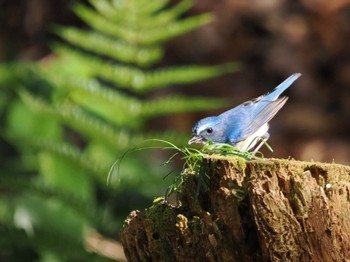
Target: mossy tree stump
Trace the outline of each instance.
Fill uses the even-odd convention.
[[[205,167],[207,181],[199,188],[203,189],[196,195],[198,184],[198,176],[189,173],[185,175],[182,193],[179,197],[179,204],[175,206],[163,200],[158,200],[144,212],[134,211],[127,218],[121,236],[125,253],[129,261],[331,261],[350,261],[350,167],[334,164],[327,164],[289,160],[268,159],[246,162],[240,158],[210,157],[201,164]]]

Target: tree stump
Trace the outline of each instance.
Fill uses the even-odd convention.
[[[341,165],[289,160],[271,159],[248,161],[235,157],[210,156],[201,163],[206,172],[206,182],[201,186],[198,194],[198,176],[190,173],[186,174],[178,205],[171,205],[163,199],[156,200],[151,207],[142,212],[133,210],[126,220],[121,235],[125,253],[129,261],[280,261],[350,261],[350,167]]]

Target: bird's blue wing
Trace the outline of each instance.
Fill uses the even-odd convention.
[[[270,121],[283,106],[287,102],[287,97],[283,97],[274,101],[268,101],[263,99],[258,101],[250,101],[243,104],[222,114],[221,117],[222,117],[226,127],[226,131],[228,135],[228,138],[231,143],[235,143],[244,140],[255,133],[262,126]]]
[[[253,106],[254,108],[252,109],[250,114],[248,114],[244,125],[241,125],[241,140],[245,139],[256,132],[259,128],[270,121],[284,105],[288,99],[287,97],[283,97],[274,101],[270,101],[263,99]]]

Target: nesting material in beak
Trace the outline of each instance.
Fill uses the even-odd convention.
[[[188,144],[198,143],[202,143],[204,142],[202,137],[198,136],[193,136],[188,142]]]

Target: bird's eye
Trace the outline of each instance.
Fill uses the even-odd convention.
[[[213,129],[211,128],[209,128],[205,131],[209,134],[211,134],[213,131]]]

